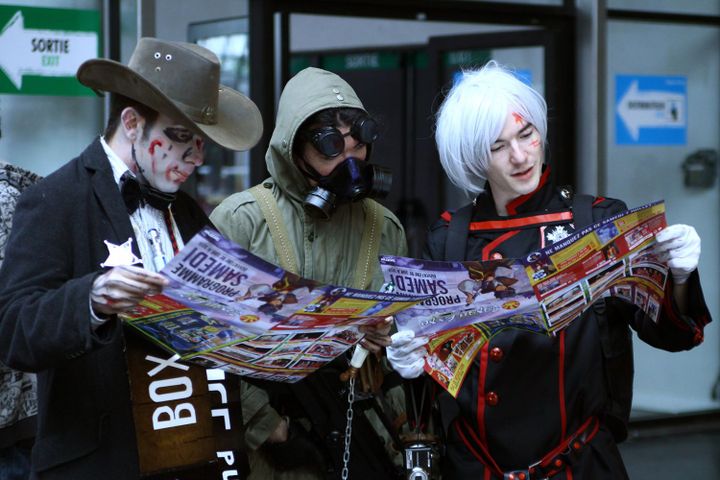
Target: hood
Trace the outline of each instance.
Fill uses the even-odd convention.
[[[337,75],[321,69],[310,67],[299,72],[287,83],[280,97],[275,127],[266,156],[267,169],[277,185],[294,199],[302,201],[312,185],[296,165],[292,157],[292,146],[296,133],[305,120],[317,112],[329,108],[352,108],[365,109],[352,87]]]

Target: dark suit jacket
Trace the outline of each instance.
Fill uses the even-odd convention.
[[[102,270],[99,264],[109,256],[105,240],[117,245],[135,235],[101,143],[97,139],[79,156],[24,193],[20,198],[0,275],[0,360],[17,369],[38,372],[38,395],[39,399],[38,432],[32,460],[34,473],[42,479],[138,479],[138,463],[121,324],[113,318],[95,331],[91,328],[89,294],[93,280]],[[173,205],[173,213],[185,242],[210,221],[189,196],[180,193]],[[133,239],[133,246],[138,257],[137,242]]]

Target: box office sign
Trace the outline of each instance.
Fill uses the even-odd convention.
[[[93,10],[60,9],[2,5],[0,9],[0,93],[48,95],[93,95],[92,91],[79,83],[74,75],[83,61],[100,56],[100,12]]]
[[[199,366],[181,363],[178,356],[160,349],[133,332],[127,331],[126,336],[128,370],[130,375],[132,404],[141,477],[150,480],[182,479],[187,480],[238,480],[246,477],[246,458],[241,449],[242,415],[240,401],[239,378],[218,369],[206,369]]]

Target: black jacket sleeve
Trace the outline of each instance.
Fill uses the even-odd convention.
[[[88,255],[87,249],[89,231],[75,224],[78,207],[81,213],[84,209],[73,204],[79,197],[71,192],[61,191],[44,181],[26,191],[19,199],[13,222],[13,227],[6,250],[6,259],[0,271],[0,360],[13,368],[28,371],[40,371],[80,356],[87,351],[111,341],[116,326],[111,324],[94,332],[90,325],[90,312],[89,293],[94,279],[100,272],[100,267],[89,268],[90,262],[76,257]]]

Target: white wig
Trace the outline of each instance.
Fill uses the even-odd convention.
[[[521,81],[507,69],[493,60],[478,70],[463,71],[461,79],[453,86],[438,113],[435,136],[441,163],[450,180],[457,186],[474,197],[483,190],[491,154],[491,148],[500,135],[510,111],[518,113],[536,128],[544,144],[546,140],[547,130],[547,107],[544,98],[535,90]]]

